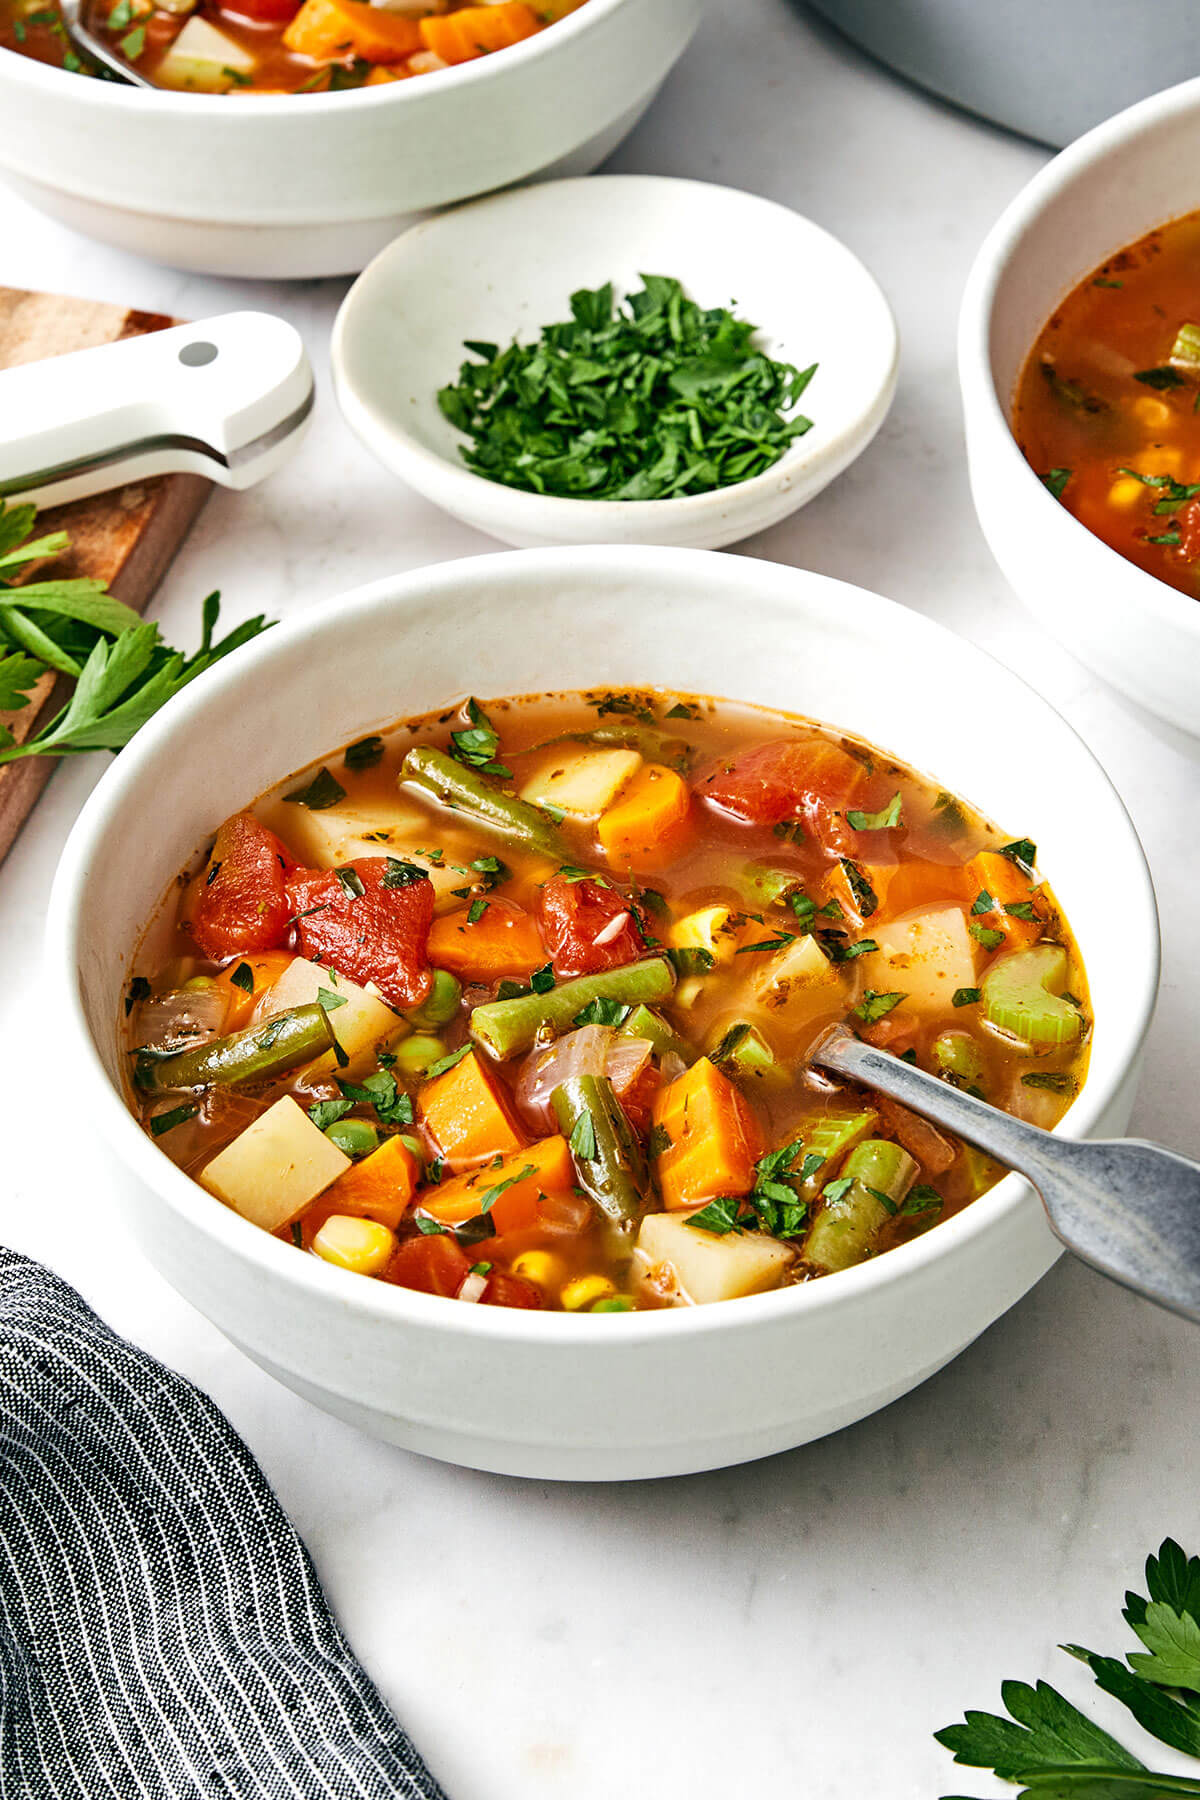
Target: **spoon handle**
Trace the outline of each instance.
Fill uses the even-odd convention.
[[[824,1069],[889,1096],[1026,1176],[1038,1191],[1055,1234],[1075,1254],[1102,1273],[1172,1311],[1200,1322],[1200,1164],[1140,1140],[1078,1141],[1055,1135],[1018,1119],[861,1040],[843,1026],[834,1027],[818,1044],[811,1059]]]

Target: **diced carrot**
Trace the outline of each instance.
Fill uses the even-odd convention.
[[[913,859],[901,863],[889,872],[885,885],[886,911],[891,916],[896,917],[918,908],[961,903],[967,897],[963,868]]]
[[[646,764],[636,772],[616,800],[599,819],[596,832],[610,860],[638,868],[650,866],[677,851],[690,808],[689,787],[676,772],[662,765]]]
[[[424,1189],[418,1199],[420,1209],[442,1224],[457,1225],[480,1214],[483,1197],[493,1188],[509,1183],[488,1208],[498,1236],[530,1228],[538,1222],[540,1197],[571,1191],[576,1179],[574,1164],[566,1139],[560,1135],[541,1140],[498,1163],[490,1163],[474,1172]]]
[[[248,1023],[252,1012],[259,999],[274,986],[295,959],[290,951],[270,951],[233,960],[216,978],[214,986],[225,1000],[226,1008],[222,1028],[226,1033],[238,1030]],[[244,975],[236,982],[233,977],[242,969],[249,969],[249,986]]]
[[[324,1192],[304,1216],[303,1225],[306,1243],[329,1215],[338,1214],[367,1217],[395,1231],[416,1193],[420,1175],[418,1159],[399,1136],[390,1136],[380,1147],[345,1171]]]
[[[483,903],[485,910],[472,923],[470,906],[461,908],[434,920],[429,931],[426,954],[430,963],[468,981],[488,983],[504,976],[527,976],[548,960],[535,917],[508,900],[490,899]]]
[[[421,49],[422,39],[417,22],[361,0],[306,0],[282,35],[286,49],[322,63],[352,54],[374,63],[397,63]]]
[[[417,1118],[435,1149],[452,1173],[473,1169],[496,1155],[507,1157],[524,1148],[527,1140],[497,1084],[473,1049],[467,1055],[421,1090],[417,1100]]]
[[[456,64],[515,44],[535,34],[541,27],[532,7],[523,0],[501,0],[501,3],[460,8],[457,12],[418,21],[423,46],[449,64]]]
[[[1008,948],[1024,948],[1036,943],[1042,935],[1047,919],[1047,909],[1035,885],[1010,858],[997,852],[985,851],[974,857],[966,866],[967,883],[971,900],[985,892],[997,903],[993,910],[973,915],[973,922],[1003,932]],[[1033,918],[1023,918],[1005,910],[1010,905],[1032,910]]]
[[[761,1136],[755,1116],[746,1101],[709,1059],[701,1058],[690,1070],[660,1091],[653,1104],[654,1138],[666,1140],[656,1157],[656,1171],[665,1209],[670,1210],[692,1207],[719,1195],[744,1196],[754,1186],[756,1161],[761,1153]]]

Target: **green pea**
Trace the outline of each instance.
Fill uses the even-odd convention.
[[[621,1295],[613,1295],[596,1301],[588,1310],[593,1313],[621,1313],[630,1311],[634,1309],[634,1302],[630,1297]]]
[[[418,1076],[446,1055],[445,1048],[440,1038],[426,1034],[414,1034],[394,1047],[394,1073],[405,1076]]]
[[[429,996],[423,1004],[406,1015],[410,1022],[419,1029],[442,1026],[453,1020],[457,1013],[461,998],[462,986],[458,979],[448,971],[436,968],[433,972],[433,983]]]
[[[331,1124],[323,1134],[346,1155],[355,1158],[361,1158],[378,1148],[382,1136],[377,1128],[366,1120],[352,1117],[346,1117]]]

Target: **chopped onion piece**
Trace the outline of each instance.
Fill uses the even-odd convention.
[[[618,937],[629,921],[630,915],[628,911],[624,911],[614,916],[602,930],[593,940],[593,947],[602,947],[614,941]]]
[[[489,1275],[472,1269],[464,1279],[456,1297],[458,1300],[470,1303],[479,1303],[488,1285]]]
[[[551,1104],[552,1093],[563,1081],[575,1076],[601,1076],[605,1073],[609,1042],[614,1035],[610,1027],[585,1026],[568,1033],[547,1046],[536,1048],[525,1058],[515,1089],[516,1104],[522,1115],[529,1123],[546,1131],[557,1130]]]
[[[132,1041],[134,1047],[175,1051],[196,1046],[218,1035],[222,1028],[226,1007],[226,996],[213,986],[196,988],[178,988],[146,1000],[138,1010]]]

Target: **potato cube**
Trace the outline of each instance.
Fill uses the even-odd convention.
[[[841,1015],[846,991],[842,976],[811,935],[804,935],[774,954],[766,952],[747,953],[747,959],[760,963],[753,976],[753,994],[757,1005],[770,1014],[776,1023],[790,1029],[803,1029],[824,1016],[832,1020]]]
[[[286,1095],[250,1124],[200,1172],[199,1180],[209,1191],[254,1224],[272,1233],[295,1218],[327,1187],[351,1166],[351,1161],[313,1123],[293,1098]]]
[[[651,1265],[670,1264],[685,1295],[697,1304],[743,1296],[779,1287],[795,1258],[795,1249],[764,1233],[748,1232],[718,1236],[688,1224],[686,1214],[647,1214],[640,1227],[638,1248]]]
[[[466,850],[470,840],[430,817],[424,809],[398,795],[392,799],[348,800],[314,811],[294,803],[279,802],[264,812],[264,822],[281,837],[301,862],[311,868],[333,868],[360,858],[392,856],[414,863],[425,870],[434,886],[436,901],[452,906],[460,903],[451,890],[464,886],[463,866],[477,851],[460,856],[455,839],[462,838],[461,849]],[[440,848],[445,852],[441,860],[432,859],[426,852]]]
[[[345,1003],[335,1006],[326,999],[327,1017],[338,1042],[350,1062],[339,1071],[351,1079],[373,1060],[377,1047],[395,1037],[403,1028],[403,1021],[377,994],[312,961],[298,956],[275,985],[263,996],[255,1016],[257,1022],[299,1006],[318,1003],[322,990]],[[310,1065],[314,1072],[332,1071],[336,1060],[331,1051]]]
[[[641,764],[642,759],[637,752],[619,748],[578,749],[568,745],[557,747],[526,780],[520,790],[520,798],[535,805],[550,805],[577,819],[590,820],[597,818],[607,809]]]
[[[872,927],[871,934],[880,949],[857,960],[864,986],[879,992],[904,992],[909,1006],[918,1011],[948,1011],[955,990],[975,985],[978,948],[970,935],[965,914],[956,907],[908,914],[894,921]]]

